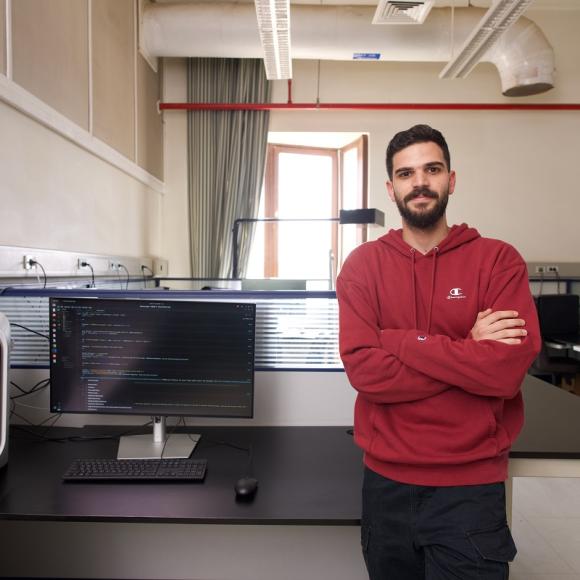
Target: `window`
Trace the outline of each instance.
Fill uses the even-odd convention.
[[[338,217],[340,209],[353,209],[367,207],[367,137],[363,135],[343,147],[317,147],[269,143],[263,192],[261,200],[259,218],[276,218],[289,221],[258,224],[255,231],[247,274],[248,278],[275,278],[321,280],[334,280],[338,269],[350,251],[366,239],[366,228],[354,225],[339,226],[337,222],[328,219]]]

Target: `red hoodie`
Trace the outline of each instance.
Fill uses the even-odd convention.
[[[365,453],[365,462],[368,467],[388,478],[405,483],[445,486],[491,483],[506,480],[509,448],[523,426],[523,404],[520,387],[527,369],[539,351],[541,342],[535,305],[530,293],[526,265],[514,247],[500,241],[481,237],[477,231],[464,224],[453,227],[438,247],[423,255],[403,241],[401,230],[392,230],[378,240],[361,245],[348,257],[337,280],[340,320],[340,352],[349,380],[358,393],[355,409],[355,440]],[[476,341],[469,337],[478,313],[488,308],[496,310],[516,310],[526,322],[527,335],[518,346],[491,340]]]

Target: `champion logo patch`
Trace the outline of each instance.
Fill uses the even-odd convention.
[[[450,289],[450,290],[447,297],[448,300],[457,299],[465,299],[466,297],[461,288],[457,287]]]

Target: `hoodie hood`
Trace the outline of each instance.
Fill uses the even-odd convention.
[[[480,237],[479,233],[475,228],[471,228],[464,223],[460,225],[453,225],[450,229],[448,235],[432,250],[425,255],[428,256],[432,253],[440,255]],[[391,229],[388,233],[378,239],[380,241],[392,247],[397,250],[402,254],[410,258],[417,251],[403,240],[402,229],[395,230]]]
[[[436,278],[438,256],[442,255],[471,241],[481,237],[477,230],[469,227],[465,223],[460,225],[455,225],[451,227],[447,236],[441,241],[439,245],[431,249],[427,254],[423,255],[404,241],[402,235],[402,229],[396,230],[391,230],[378,240],[390,246],[402,254],[410,259],[410,270],[412,294],[413,317],[415,328],[419,328],[418,318],[417,297],[416,260],[418,255],[425,259],[432,259],[432,263],[429,298],[429,303],[427,313],[427,322],[426,331],[428,335],[431,331],[431,325],[433,310],[433,303]]]

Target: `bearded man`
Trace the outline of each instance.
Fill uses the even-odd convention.
[[[501,241],[483,237],[465,224],[449,226],[446,217],[447,202],[455,190],[456,174],[451,169],[449,149],[442,133],[426,125],[418,125],[396,134],[387,147],[388,195],[401,212],[402,229],[392,230],[378,240],[361,245],[347,259],[337,280],[340,320],[340,352],[349,381],[358,392],[355,409],[355,441],[364,451],[363,511],[361,533],[364,559],[371,580],[506,580],[516,549],[506,521],[505,492],[509,449],[522,428],[524,417],[520,386],[527,370],[539,351],[541,342],[535,306],[530,293],[526,265],[514,247]]]

